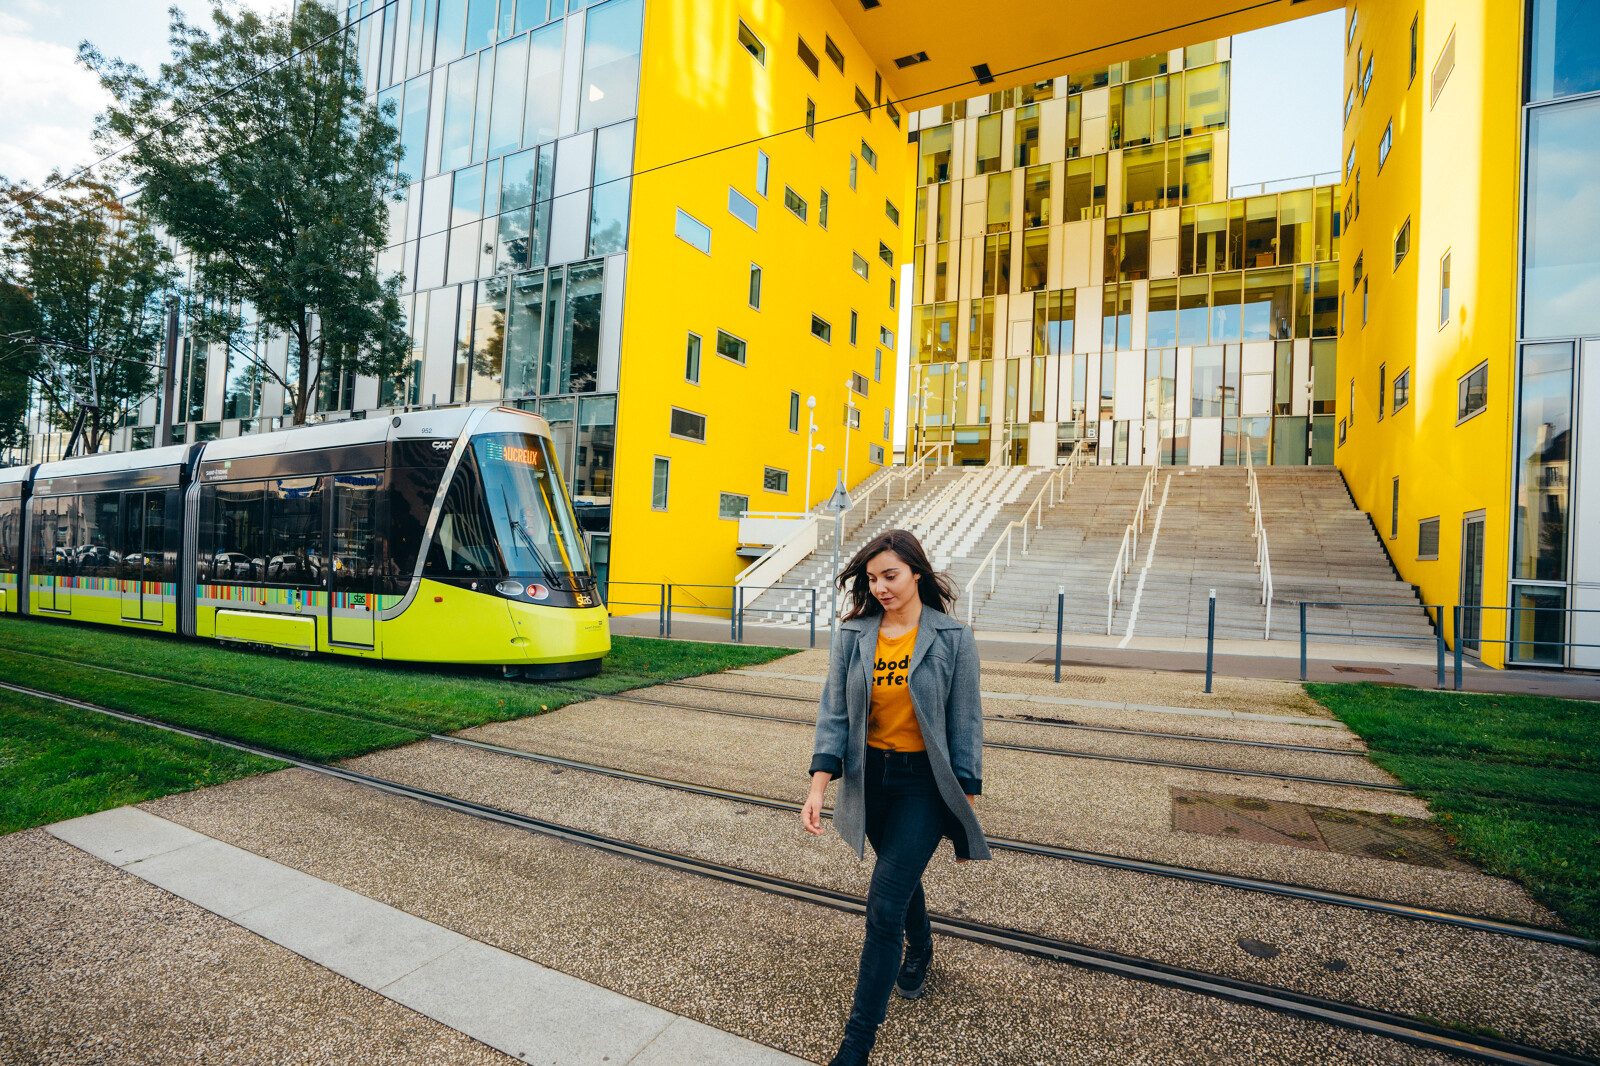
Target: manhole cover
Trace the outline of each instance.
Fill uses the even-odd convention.
[[[1173,826],[1176,830],[1399,862],[1438,869],[1473,871],[1473,867],[1454,855],[1444,834],[1425,820],[1385,814],[1172,788]]]
[[[1384,668],[1337,665],[1336,665],[1332,668],[1337,672],[1343,673],[1373,675],[1392,675],[1392,671]]]

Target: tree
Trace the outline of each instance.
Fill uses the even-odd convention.
[[[107,60],[85,41],[79,55],[114,98],[97,132],[108,143],[133,142],[123,157],[146,210],[194,257],[188,319],[198,342],[224,342],[284,389],[296,425],[304,422],[322,377],[349,371],[391,380],[405,368],[409,344],[399,300],[400,278],[379,279],[375,255],[387,240],[388,201],[402,198],[396,171],[400,153],[392,103],[384,113],[367,104],[354,48],[337,15],[314,0],[300,0],[291,15],[230,14],[218,3],[211,14],[215,36],[187,23],[177,8],[172,9],[173,58],[154,80],[121,60]],[[288,336],[291,348],[283,366],[268,355],[262,336]]]
[[[0,448],[18,447],[26,437],[25,419],[39,353],[28,339],[39,332],[38,315],[27,291],[8,281],[0,280]]]
[[[64,429],[72,425],[84,400],[96,403],[85,423],[85,445],[91,453],[152,393],[163,340],[161,297],[174,278],[170,255],[142,211],[123,203],[108,184],[84,176],[67,181],[53,173],[42,192],[25,185],[0,185],[0,202],[6,206],[6,241],[0,248],[0,280],[27,297],[27,311],[13,311],[27,320],[20,328],[33,335],[16,356],[39,359],[30,365],[49,423]],[[21,411],[14,422],[20,433]]]

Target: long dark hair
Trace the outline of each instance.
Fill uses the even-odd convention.
[[[892,552],[913,571],[917,579],[918,594],[922,603],[948,614],[956,602],[957,595],[947,575],[935,572],[921,544],[913,534],[903,529],[890,529],[875,537],[856,553],[837,578],[838,586],[846,595],[847,600],[844,618],[872,617],[883,613],[882,605],[871,592],[867,568],[868,562],[883,552]]]

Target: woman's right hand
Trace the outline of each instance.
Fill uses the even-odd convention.
[[[821,815],[827,785],[831,777],[825,770],[813,774],[810,792],[800,814],[802,826],[806,831],[814,835],[822,835],[824,832]]]

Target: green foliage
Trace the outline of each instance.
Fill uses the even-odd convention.
[[[186,737],[9,692],[0,692],[0,835],[172,793],[205,787],[279,768],[284,764]]]
[[[232,13],[219,3],[213,10],[214,35],[186,22],[178,8],[172,8],[173,58],[154,79],[121,60],[109,60],[85,42],[79,54],[113,98],[98,132],[106,142],[133,142],[123,158],[146,210],[193,256],[193,298],[188,309],[191,332],[201,341],[226,342],[260,374],[283,385],[297,425],[303,422],[320,383],[347,371],[393,380],[409,355],[397,277],[379,278],[374,256],[387,242],[388,200],[400,198],[396,169],[400,153],[391,104],[384,113],[367,104],[353,44],[335,12],[313,0],[300,0],[289,14]],[[286,368],[267,359],[265,341],[287,335],[291,348]]]
[[[1492,873],[1518,879],[1537,898],[1586,935],[1600,936],[1600,709],[1600,704],[1535,696],[1462,694],[1361,684],[1309,684],[1305,689],[1367,742],[1374,762],[1426,797],[1438,823],[1464,853]]]
[[[18,447],[27,436],[25,420],[31,389],[31,383],[40,359],[36,348],[25,340],[7,338],[10,334],[29,335],[39,332],[38,314],[26,289],[0,279],[0,448]]]
[[[48,193],[22,185],[0,184],[0,203],[6,208],[6,241],[0,249],[0,281],[7,283],[8,312],[0,312],[0,321],[16,320],[42,340],[49,359],[37,359],[38,345],[27,346],[36,355],[31,368],[50,421],[60,429],[73,425],[81,399],[99,400],[85,424],[85,442],[90,453],[153,391],[163,343],[161,296],[175,276],[168,250],[156,236],[143,210],[119,201],[112,186],[85,176],[64,181],[58,172],[47,179]],[[5,429],[18,432],[21,410]],[[10,402],[0,401],[0,417],[10,413]],[[18,291],[27,297],[26,308],[14,301]]]

